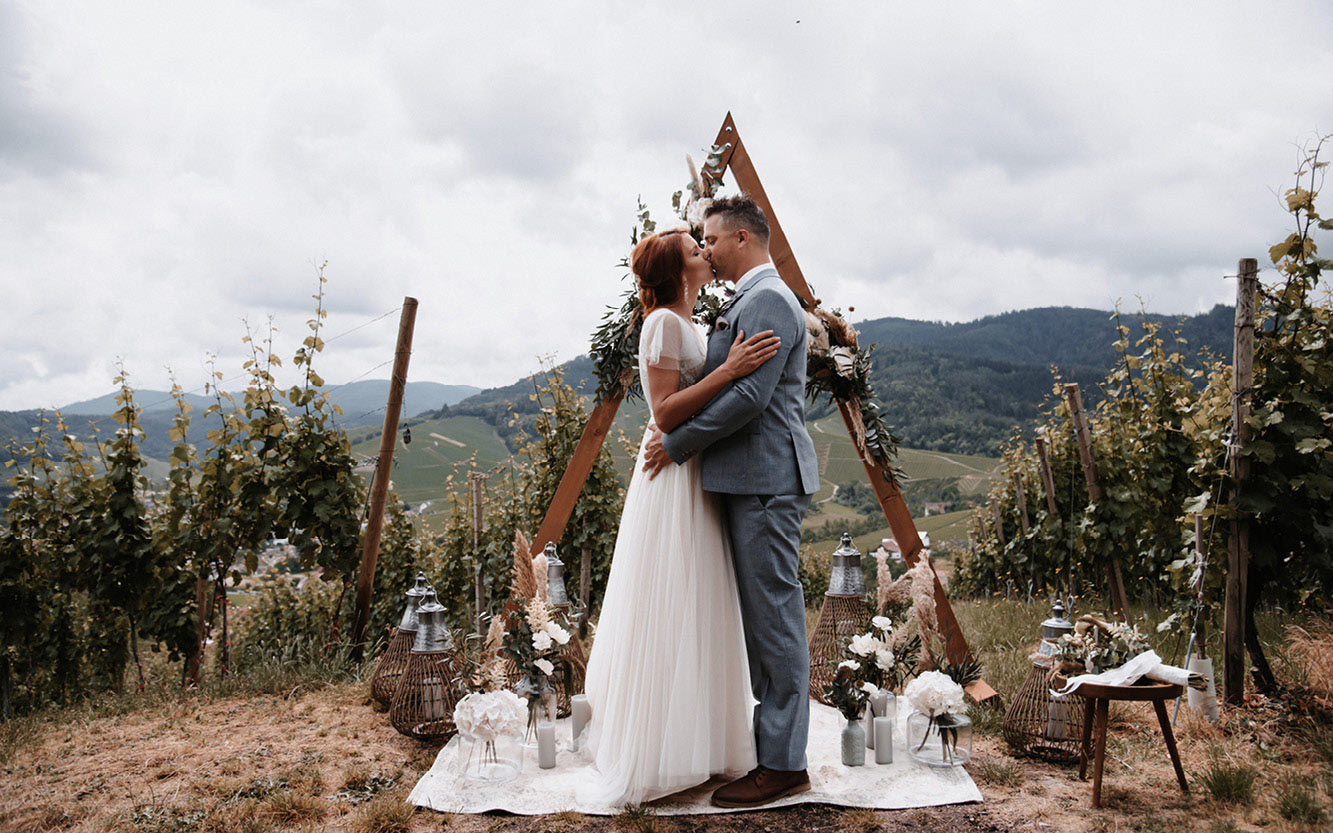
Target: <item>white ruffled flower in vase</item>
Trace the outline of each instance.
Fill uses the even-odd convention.
[[[871,633],[853,636],[847,649],[852,653],[864,657],[872,657],[882,645]]]
[[[946,675],[937,671],[926,671],[908,684],[905,691],[905,698],[920,715],[909,716],[909,748],[915,758],[929,764],[951,766],[964,761],[970,756],[971,740],[971,721],[963,714],[966,710],[963,687]],[[939,734],[940,752],[937,758],[924,747],[934,734]],[[920,737],[915,737],[913,730],[914,717],[925,724],[920,727]]]
[[[541,659],[537,659],[534,663],[535,667],[539,669],[544,674],[549,677],[553,674],[555,669],[553,664],[548,660],[543,658]]]
[[[892,622],[890,618],[882,615],[877,615],[871,618],[871,623],[874,627],[887,635],[892,629]]]

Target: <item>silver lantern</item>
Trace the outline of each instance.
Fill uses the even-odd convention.
[[[548,563],[547,576],[547,587],[549,603],[553,606],[568,609],[571,604],[566,591],[564,576],[565,565],[558,556],[556,546],[553,542],[548,542],[544,549],[544,554]]]
[[[832,596],[861,597],[867,593],[861,566],[861,554],[853,545],[851,537],[847,532],[841,536],[841,547],[832,554],[832,566],[827,594]]]
[[[445,621],[445,607],[438,602],[434,588],[429,586],[425,590],[416,611],[417,624],[418,628],[412,650],[415,654],[448,651],[453,647],[452,639]]]
[[[1042,638],[1036,653],[1043,657],[1051,657],[1057,652],[1058,644],[1062,636],[1073,632],[1074,624],[1066,618],[1066,609],[1063,603],[1057,598],[1052,608],[1052,616],[1042,623]]]
[[[417,608],[428,587],[427,576],[423,573],[419,572],[416,577],[414,586],[405,592],[408,600],[398,627],[399,631],[415,632],[418,628],[417,617]]]

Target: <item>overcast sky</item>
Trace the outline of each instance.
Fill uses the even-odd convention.
[[[420,300],[410,378],[482,386],[505,384],[534,369],[541,354],[567,360],[586,350],[589,333],[626,286],[615,264],[625,253],[638,195],[668,222],[670,194],[686,182],[685,153],[700,159],[730,109],[806,276],[828,305],[855,306],[854,319],[893,316],[957,321],[1034,305],[1137,306],[1164,313],[1195,313],[1233,296],[1224,275],[1289,232],[1276,195],[1290,184],[1299,144],[1333,128],[1333,14],[1328,3],[824,3],[422,2],[0,2],[0,410],[60,405],[109,391],[115,358],[122,357],[138,387],[165,387],[169,365],[188,389],[203,384],[208,351],[229,377],[239,374],[243,318],[261,326],[273,314],[284,356],[304,337],[318,262],[328,260],[328,336],[344,332],[396,308],[407,294]],[[396,313],[332,342],[318,365],[330,383],[388,376]]]

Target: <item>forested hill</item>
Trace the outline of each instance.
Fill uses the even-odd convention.
[[[1113,346],[1118,337],[1112,312],[1068,307],[1050,307],[1003,313],[964,323],[923,322],[897,318],[878,319],[856,323],[862,347],[877,343],[873,357],[873,384],[886,417],[906,446],[959,453],[995,455],[1014,427],[1032,420],[1052,387],[1054,366],[1063,380],[1080,382],[1089,406],[1101,398],[1098,386],[1118,356]],[[1230,354],[1234,309],[1219,304],[1209,312],[1193,316],[1123,314],[1120,321],[1130,329],[1131,344],[1143,334],[1145,322],[1160,325],[1167,340],[1181,339],[1177,347],[1186,354],[1224,356]],[[507,423],[507,412],[532,413],[536,406],[528,400],[534,385],[529,377],[508,386],[486,390],[439,413],[482,417],[508,440],[514,431]],[[589,393],[593,389],[591,360],[581,356],[561,366],[565,381]],[[828,414],[833,407],[825,401],[812,406],[808,415],[813,420]]]

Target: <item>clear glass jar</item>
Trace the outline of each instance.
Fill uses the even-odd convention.
[[[477,739],[460,732],[458,736],[457,771],[464,779],[492,782],[513,780],[521,772],[524,754],[524,747],[520,738],[513,736],[501,736],[491,740]]]
[[[945,767],[962,765],[970,758],[972,751],[972,723],[966,715],[946,713],[932,720],[930,716],[919,711],[913,711],[906,719],[906,748],[915,760],[931,766]]]

